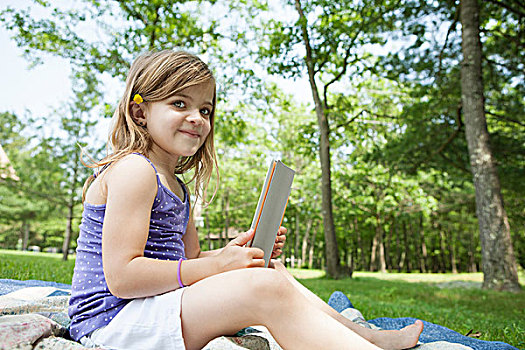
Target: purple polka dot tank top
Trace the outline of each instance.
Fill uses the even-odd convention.
[[[70,334],[73,339],[77,340],[97,329],[108,324],[116,315],[131,299],[123,299],[115,297],[110,293],[103,273],[101,241],[106,204],[96,205],[85,203],[80,228],[79,237],[77,241],[76,260],[72,284],[72,291],[68,312],[71,319]],[[184,246],[182,239],[187,227],[189,216],[189,197],[185,185],[178,179],[184,191],[184,199],[182,200],[162,184],[154,165],[142,155],[155,169],[158,187],[157,193],[152,207],[148,237],[144,252],[144,257],[166,260],[177,260],[185,257]]]

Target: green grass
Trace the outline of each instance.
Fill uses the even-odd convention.
[[[344,292],[367,319],[382,317],[414,317],[445,326],[465,335],[470,330],[481,332],[480,339],[503,341],[521,349],[525,347],[525,291],[518,294],[488,291],[477,288],[439,288],[439,285],[466,282],[467,287],[477,287],[482,280],[482,274],[399,274],[395,273],[387,274],[360,272],[355,272],[352,279],[335,280],[327,279],[321,270],[302,270],[292,269],[291,272],[305,285],[324,300],[327,300],[333,291],[338,290]],[[67,283],[71,283],[74,264],[74,260],[62,261],[59,254],[20,252],[0,250],[0,278],[9,278],[23,280],[34,279]],[[525,274],[521,270],[520,281],[525,282]]]
[[[463,334],[471,330],[481,332],[481,340],[503,341],[521,349],[525,348],[525,291],[518,294],[506,292],[497,292],[478,289],[483,278],[481,274],[399,274],[395,273],[387,274],[363,272],[356,272],[352,279],[334,280],[325,278],[322,271],[291,270],[291,272],[306,286],[326,301],[334,290],[340,290],[348,296],[356,308],[360,310],[367,319],[382,317],[412,317],[439,324]],[[454,285],[453,281],[466,281],[471,288],[439,288],[440,284]],[[525,275],[521,272],[519,281],[525,281]]]
[[[24,252],[9,250],[0,250],[0,278],[4,278],[22,280],[30,280],[32,279],[71,284],[74,266],[74,258],[63,262],[61,254],[40,253],[32,252]]]

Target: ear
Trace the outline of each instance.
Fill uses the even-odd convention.
[[[132,100],[129,105],[129,109],[131,116],[135,123],[136,123],[141,126],[146,126],[146,118],[143,109],[144,108]]]

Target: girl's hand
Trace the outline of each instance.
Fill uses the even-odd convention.
[[[256,267],[265,267],[264,253],[261,249],[257,248],[244,247],[245,244],[253,238],[254,233],[253,229],[249,231],[242,233],[226,245],[219,254],[215,256],[218,263],[218,268],[220,272],[224,272],[237,269]]]
[[[284,245],[286,240],[286,236],[287,230],[286,228],[281,226],[278,231],[273,249],[271,259],[276,258],[280,256],[282,254]]]

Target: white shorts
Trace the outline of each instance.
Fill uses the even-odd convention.
[[[113,319],[109,324],[96,330],[79,341],[86,347],[102,347],[108,349],[145,350],[149,349],[162,350],[184,350],[185,346],[182,334],[181,319],[181,300],[185,287],[158,296],[135,299],[128,303]]]

